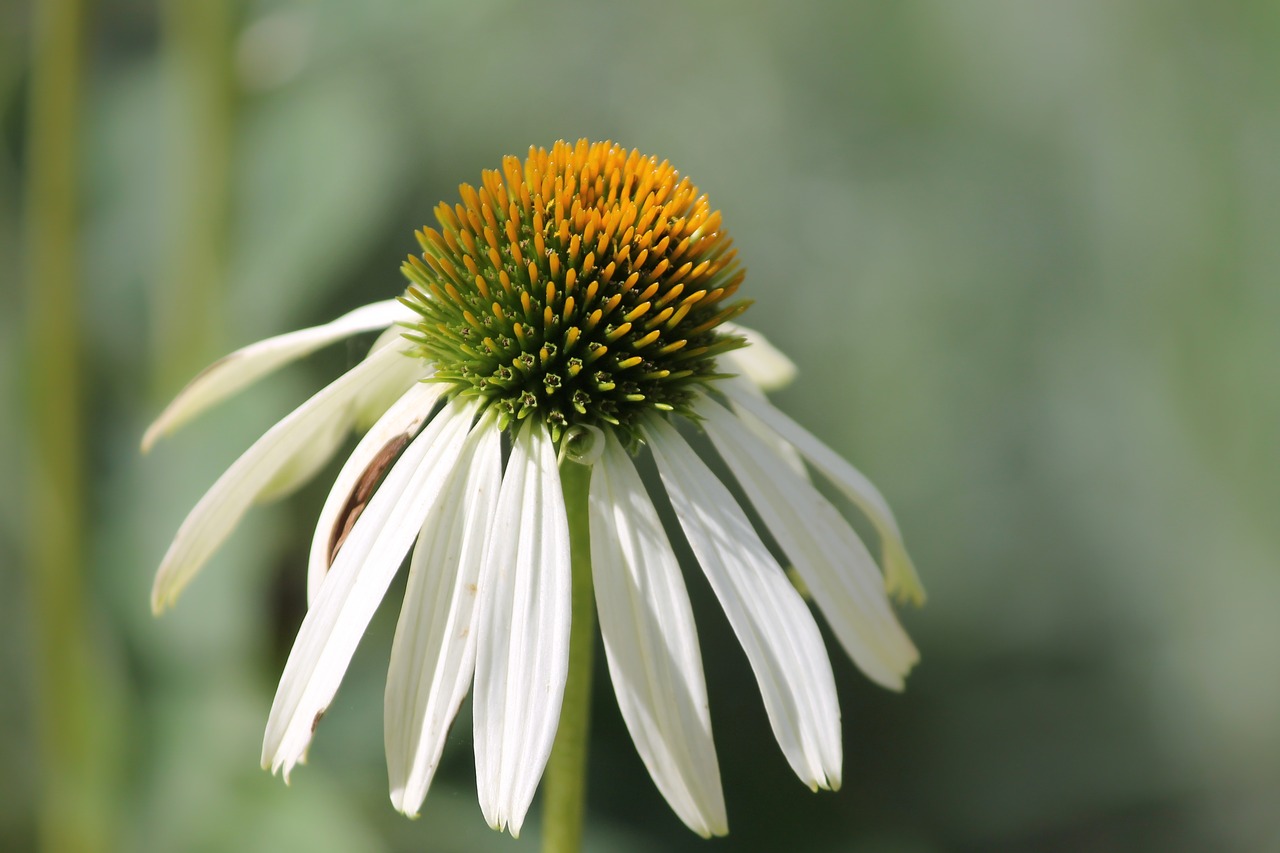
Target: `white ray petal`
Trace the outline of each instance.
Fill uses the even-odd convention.
[[[771,725],[782,751],[798,776],[813,788],[839,786],[842,753],[839,712],[831,666],[813,615],[761,541],[730,492],[695,454],[674,427],[654,417],[643,426],[662,478],[687,538],[748,657],[759,685]]]
[[[347,438],[353,425],[350,415],[330,421],[326,428],[318,431],[305,442],[295,444],[288,460],[261,489],[254,499],[254,504],[264,504],[286,497],[311,480],[331,459]]]
[[[593,467],[589,504],[592,566],[598,613],[611,678],[622,714],[638,751],[659,790],[686,825],[705,838],[728,832],[717,758],[712,737],[704,675],[692,610],[678,563],[652,503],[626,451],[612,434],[607,435],[603,456]]]
[[[496,829],[507,828],[517,836],[550,753],[558,723],[567,672],[571,578],[567,518],[553,444],[543,425],[527,422],[515,438],[503,482],[479,583],[480,615],[474,699],[475,757],[480,806],[488,823]]]
[[[388,375],[384,381],[370,383],[355,403],[355,431],[362,433],[368,430],[402,395],[408,386],[403,380]],[[413,368],[411,378],[415,381],[428,379],[435,371],[434,363],[423,358],[414,352],[416,345],[404,338],[403,334],[405,330],[403,325],[395,325],[384,330],[375,340],[366,358],[386,347],[394,346],[408,356],[407,361]]]
[[[919,657],[892,610],[877,565],[857,535],[835,508],[806,480],[794,475],[787,462],[742,424],[738,417],[704,395],[694,407],[712,440],[782,549],[787,553],[849,655],[870,678],[891,689],[902,689],[902,678]]]
[[[809,432],[767,401],[746,391],[740,380],[730,380],[717,385],[737,408],[750,413],[780,437],[791,444],[865,513],[876,529],[881,541],[886,588],[891,594],[917,604],[923,604],[925,592],[903,542],[902,535],[888,503],[868,478]]]
[[[202,412],[273,371],[326,345],[352,335],[389,326],[395,322],[411,322],[415,313],[395,300],[386,300],[361,307],[329,323],[262,340],[235,351],[215,362],[191,380],[147,429],[140,445],[145,454],[159,438],[168,435]]]
[[[406,591],[392,649],[384,705],[384,734],[392,802],[398,810],[415,817],[424,799],[443,751],[446,735],[471,682],[475,667],[477,588],[483,548],[494,513],[501,482],[501,434],[491,413],[476,425],[469,440],[475,449],[462,452],[467,466],[456,469],[449,486],[423,528],[411,560]]]
[[[730,369],[747,377],[755,386],[767,391],[777,390],[791,383],[797,374],[797,367],[788,357],[770,343],[764,335],[756,330],[725,321],[720,327],[725,333],[744,337],[749,344],[745,347],[732,350],[720,356]]]
[[[285,776],[305,753],[315,727],[337,689],[357,645],[402,560],[430,511],[438,509],[437,498],[460,459],[476,407],[454,403],[437,415],[408,447],[390,472],[351,531],[315,601],[303,621],[281,678],[264,735],[262,762],[274,772],[283,768]]]
[[[759,419],[748,413],[739,409],[734,409],[741,423],[763,441],[787,462],[788,466],[799,476],[808,479],[809,473],[805,466],[804,459],[795,448],[762,423]],[[742,392],[762,400],[766,399],[765,392],[752,382],[738,380],[733,382],[734,387]]]
[[[441,383],[417,382],[379,419],[361,439],[338,473],[319,516],[313,536],[308,565],[307,586],[308,604],[314,602],[341,538],[353,522],[351,516],[366,504],[379,477],[394,460],[395,456],[416,434],[447,387]]]
[[[366,360],[385,348],[394,347],[403,357],[389,360],[385,369],[374,372],[357,391],[350,405],[350,416],[342,429],[333,431],[299,448],[297,457],[284,469],[278,473],[258,497],[259,503],[289,494],[311,479],[327,462],[353,429],[357,431],[367,430],[409,388],[432,373],[434,368],[426,361],[409,355],[411,345],[400,336],[400,327],[393,327],[379,337]]]
[[[332,448],[334,432],[345,434],[351,423],[351,406],[365,386],[381,373],[400,369],[401,363],[411,361],[397,350],[389,348],[372,355],[316,394],[275,425],[253,444],[214,484],[189,514],[179,529],[162,562],[153,586],[152,605],[157,612],[170,604],[231,532],[253,503],[259,499],[279,477],[280,472],[288,468],[315,443],[323,443]]]

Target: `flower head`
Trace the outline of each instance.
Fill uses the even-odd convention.
[[[507,160],[476,189],[463,184],[460,204],[436,209],[440,228],[418,232],[423,252],[403,267],[412,283],[401,300],[371,304],[325,325],[256,343],[228,356],[193,380],[147,432],[143,449],[194,415],[277,367],[344,336],[384,328],[369,356],[272,427],[218,480],[184,522],[162,563],[152,597],[157,611],[171,603],[253,503],[286,493],[313,475],[353,429],[365,432],[337,475],[314,532],[308,570],[309,608],[280,681],[263,745],[263,764],[286,774],[301,760],[365,629],[407,552],[413,550],[385,688],[385,737],[393,804],[414,815],[426,795],[452,719],[472,689],[477,779],[482,810],[492,826],[519,832],[555,737],[567,671],[571,583],[570,524],[589,525],[589,560],[609,670],[624,720],[657,787],[685,823],[704,836],[728,831],[698,642],[685,583],[668,536],[631,458],[650,452],[684,534],[750,661],[778,744],[797,775],[813,789],[840,785],[839,714],[831,668],[812,613],[729,490],[688,444],[675,424],[682,419],[704,430],[851,657],[875,682],[897,690],[918,655],[894,615],[886,589],[917,601],[923,596],[892,514],[869,480],[767,401],[760,389],[792,374],[791,364],[756,333],[730,323],[746,306],[733,298],[744,276],[715,210],[669,165],[607,143],[578,142]],[[882,546],[883,573],[846,520],[810,482],[806,462],[852,499],[875,526]],[[584,518],[568,518],[561,466],[590,466]]]
[[[423,257],[410,256],[402,269],[413,282],[403,302],[420,315],[416,329],[405,336],[417,344],[417,354],[435,366],[435,378],[497,407],[499,428],[534,415],[548,425],[553,442],[571,425],[609,427],[633,440],[638,419],[654,411],[690,414],[697,385],[716,375],[716,356],[743,343],[722,331],[721,324],[745,310],[745,302],[729,302],[745,277],[719,218],[693,184],[667,163],[607,144],[580,143],[532,151],[526,161],[505,157],[502,171],[485,171],[480,190],[464,184],[458,205],[441,204],[435,212],[441,228],[418,231]]]

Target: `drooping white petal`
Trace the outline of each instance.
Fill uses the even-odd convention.
[[[513,443],[482,568],[479,590],[481,608],[473,705],[476,771],[480,805],[487,822],[496,829],[508,828],[517,837],[547,760],[557,728],[567,673],[571,590],[570,555],[566,512],[553,443],[544,426],[530,422],[522,426]]]
[[[172,603],[185,586],[235,527],[249,507],[281,482],[281,472],[293,467],[293,475],[308,466],[294,464],[303,455],[314,472],[315,462],[308,450],[319,443],[333,450],[335,433],[344,434],[350,428],[352,403],[369,383],[388,372],[398,375],[411,360],[395,347],[378,351],[327,386],[267,431],[217,480],[183,522],[162,561],[152,590],[152,606],[157,612]]]
[[[262,762],[274,772],[283,768],[286,780],[291,769],[305,753],[315,727],[335,693],[356,646],[428,513],[438,508],[437,499],[459,461],[475,411],[474,404],[448,406],[409,444],[353,527],[315,601],[303,621],[281,678],[264,735]]]
[[[320,513],[313,537],[308,564],[307,587],[308,603],[314,602],[321,583],[327,573],[338,546],[354,522],[354,518],[368,501],[378,480],[394,460],[396,455],[416,435],[447,386],[440,383],[415,382],[401,397],[364,435],[339,472]]]
[[[892,689],[902,689],[902,678],[919,657],[891,608],[876,564],[857,535],[839,513],[807,480],[796,476],[768,444],[743,427],[738,417],[704,395],[695,408],[712,440],[782,549],[787,553],[849,655],[872,680]]]
[[[407,357],[408,344],[400,339],[397,329],[392,329],[384,345],[380,340],[371,351],[370,357],[384,346],[397,344],[396,350],[406,357],[390,360],[385,368],[368,377],[351,400],[347,417],[334,424],[334,428],[318,435],[311,441],[296,447],[294,459],[277,473],[258,495],[256,502],[261,503],[288,495],[306,483],[326,464],[351,431],[369,427],[369,413],[376,410],[378,417],[410,387],[432,371],[422,359]]]
[[[693,615],[680,568],[653,505],[627,453],[612,433],[606,437],[603,456],[593,468],[589,502],[591,553],[597,608],[610,674],[622,715],[639,753],[657,787],[680,818],[703,838],[727,833],[727,820],[709,714],[705,682]]]
[[[264,504],[286,497],[311,480],[331,459],[346,439],[352,428],[352,419],[349,415],[332,419],[325,428],[318,431],[305,442],[293,446],[288,460],[261,489],[254,499],[254,504]]]
[[[235,351],[215,362],[195,377],[173,400],[147,430],[141,442],[142,452],[147,452],[159,438],[168,435],[205,410],[275,370],[328,344],[352,335],[412,320],[414,313],[396,300],[386,300],[361,307],[329,323],[262,340]]]
[[[373,382],[368,385],[354,403],[354,430],[363,434],[400,398],[407,386],[391,377],[387,377],[387,381]],[[393,346],[409,356],[408,360],[416,369],[414,380],[425,380],[435,373],[435,365],[414,352],[415,344],[405,338],[403,325],[396,325],[388,328],[378,335],[369,351],[369,356],[385,347]]]
[[[925,592],[903,542],[902,536],[888,503],[868,478],[801,426],[767,401],[745,390],[740,380],[730,380],[717,385],[737,408],[750,413],[780,437],[794,446],[814,466],[833,482],[868,518],[876,528],[882,547],[886,588],[891,594],[918,604],[924,603]]]
[[[673,428],[660,418],[651,418],[643,427],[676,514],[691,546],[748,657],[759,686],[775,736],[794,772],[812,788],[839,786],[842,754],[839,712],[831,666],[812,614],[760,539],[732,495]]]
[[[808,479],[809,475],[802,456],[795,448],[762,423],[759,419],[748,413],[740,410],[735,410],[742,424],[754,433],[787,462],[788,466],[799,476]],[[749,394],[762,400],[766,399],[765,392],[753,382],[736,380],[733,386],[743,393]]]
[[[411,560],[406,591],[392,649],[384,702],[384,734],[392,802],[398,810],[414,817],[424,800],[442,752],[446,735],[471,682],[475,667],[477,587],[483,549],[496,506],[501,480],[501,434],[491,413],[477,424],[468,440],[475,448],[463,452],[466,468],[459,467],[421,532]]]
[[[770,343],[764,335],[756,330],[725,321],[720,327],[725,333],[743,337],[748,341],[748,346],[730,351],[720,356],[730,370],[740,373],[761,389],[769,391],[784,387],[793,381],[797,373],[796,365],[784,354]]]

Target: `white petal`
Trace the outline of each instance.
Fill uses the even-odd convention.
[[[359,433],[368,430],[399,398],[407,386],[393,381],[370,383],[355,403],[355,428]],[[435,372],[435,365],[414,352],[417,345],[403,337],[404,325],[396,325],[384,330],[375,340],[369,351],[369,357],[383,348],[393,346],[409,356],[408,361],[418,369],[414,376],[415,380],[428,378]]]
[[[589,504],[592,566],[598,613],[609,669],[621,711],[638,751],[657,787],[680,818],[703,838],[727,833],[727,820],[709,715],[705,682],[693,615],[680,568],[651,501],[627,453],[612,434],[607,435],[603,457],[593,467]]]
[[[547,761],[557,728],[567,673],[571,590],[570,556],[566,513],[553,444],[544,426],[528,422],[515,438],[503,482],[479,585],[481,608],[473,705],[477,783],[481,808],[488,823],[496,829],[507,828],[517,836]]]
[[[333,448],[333,433],[345,434],[351,423],[353,402],[367,385],[385,371],[399,372],[410,360],[400,352],[389,348],[376,353],[333,382],[276,424],[247,450],[215,483],[185,519],[163,559],[153,587],[152,606],[157,612],[173,602],[184,587],[231,532],[250,506],[264,495],[273,484],[281,482],[280,472],[293,467],[297,472],[296,460],[317,443]]]
[[[335,418],[323,429],[314,434],[308,441],[295,444],[288,460],[261,489],[254,499],[254,504],[263,504],[288,496],[312,479],[330,460],[347,438],[353,425],[353,418],[349,416]]]
[[[446,407],[405,450],[351,531],[316,599],[304,619],[287,662],[271,710],[264,739],[262,761],[274,771],[283,768],[285,777],[306,751],[316,724],[331,700],[360,639],[429,511],[438,508],[437,499],[459,460],[476,407],[456,404]]]
[[[361,510],[378,478],[394,460],[395,456],[418,432],[446,387],[443,383],[417,382],[384,414],[362,438],[339,472],[319,516],[310,551],[307,581],[308,604],[313,602],[332,561],[337,544],[353,522],[351,515]]]
[[[819,630],[806,605],[759,538],[733,496],[698,457],[671,424],[654,417],[643,426],[662,478],[687,538],[748,657],[759,686],[776,739],[796,774],[811,787],[839,787],[841,760],[840,722],[833,675]]]
[[[411,345],[401,337],[399,327],[393,327],[379,337],[366,360],[385,348],[394,346],[402,357],[390,360],[386,368],[371,375],[357,392],[350,405],[351,414],[341,430],[334,430],[299,448],[296,458],[277,474],[258,496],[259,503],[289,494],[310,480],[328,461],[352,429],[365,430],[383,414],[406,390],[433,372],[433,367],[422,359],[409,355]]]
[[[392,649],[384,704],[384,734],[392,801],[397,809],[413,817],[421,806],[441,756],[448,730],[470,685],[475,667],[477,586],[484,544],[496,505],[501,481],[501,435],[491,414],[476,425],[468,442],[475,448],[464,450],[465,468],[460,465],[421,532],[411,561],[406,591]]]
[[[770,446],[743,427],[738,417],[704,395],[695,409],[715,445],[782,549],[787,553],[847,652],[869,677],[888,688],[902,689],[902,678],[919,657],[892,610],[876,564],[853,529],[808,481],[796,476]]]
[[[726,322],[719,327],[728,334],[742,336],[747,340],[748,346],[727,352],[718,357],[725,360],[730,369],[742,374],[759,388],[770,391],[784,387],[793,381],[797,373],[796,365],[785,355],[770,343],[764,335],[753,329]]]
[[[361,332],[385,327],[399,321],[411,321],[415,314],[395,299],[363,306],[329,323],[266,339],[244,347],[215,362],[195,377],[175,398],[147,430],[142,441],[142,452],[147,452],[159,438],[168,435],[203,411],[273,371],[328,344]]]
[[[743,350],[733,350],[721,357],[727,358],[727,367],[743,375],[745,379],[734,382],[735,387],[760,399],[765,399],[765,390],[774,390],[791,383],[797,371],[794,364],[754,331],[732,324],[721,324],[731,326],[727,331],[738,334],[763,345],[762,356],[753,362],[750,356],[742,356],[741,353],[749,353],[758,349],[753,345]],[[740,412],[744,424],[777,451],[798,475],[807,478],[808,474],[802,457],[792,446],[778,437],[754,417]],[[776,370],[769,370],[770,362],[778,366]]]
[[[873,523],[881,540],[884,564],[886,589],[892,594],[918,604],[924,603],[925,592],[904,545],[901,533],[886,500],[871,482],[863,474],[801,426],[765,400],[746,391],[740,381],[725,381],[717,386],[732,402],[736,408],[749,412],[780,437],[794,446],[813,465],[834,483]]]
[[[767,444],[771,449],[785,460],[790,468],[799,476],[808,479],[809,475],[803,458],[793,446],[781,438],[754,416],[744,411],[734,409],[741,423]],[[733,383],[734,387],[742,392],[762,400],[766,399],[763,391],[752,382],[738,380]]]

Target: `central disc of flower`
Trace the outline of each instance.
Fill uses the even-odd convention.
[[[542,418],[557,441],[568,426],[618,427],[627,441],[635,418],[648,411],[687,412],[695,384],[717,377],[715,355],[744,344],[741,338],[719,332],[716,326],[744,311],[748,303],[731,300],[745,274],[715,212],[693,184],[668,164],[612,144],[579,142],[573,146],[560,141],[549,151],[534,147],[525,161],[506,156],[501,171],[484,171],[480,190],[463,183],[458,205],[441,204],[435,211],[441,229],[424,228],[416,234],[424,254],[409,257],[402,269],[412,282],[402,301],[420,315],[415,328],[404,333],[436,367],[435,379],[456,385],[460,393],[484,397],[499,408],[502,426],[530,417]]]

